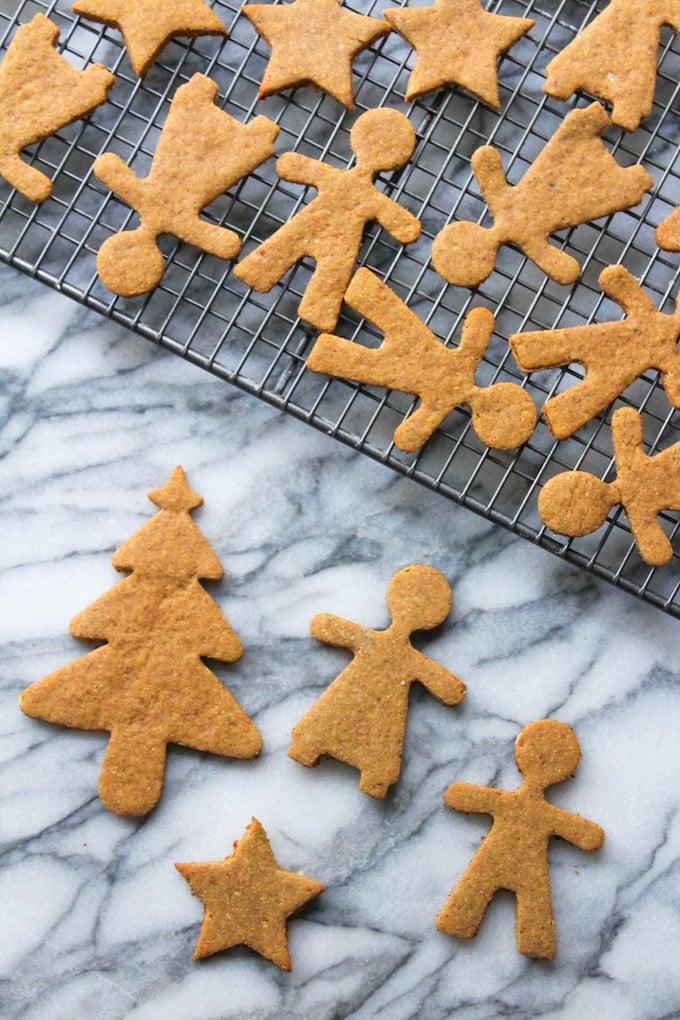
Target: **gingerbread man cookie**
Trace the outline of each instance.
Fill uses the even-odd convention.
[[[404,451],[413,452],[422,446],[455,407],[465,403],[471,408],[473,428],[481,440],[491,447],[506,449],[517,447],[530,436],[536,421],[536,412],[531,397],[518,385],[503,381],[483,388],[473,379],[493,332],[494,316],[485,308],[476,308],[469,313],[464,323],[460,345],[456,348],[446,347],[397,296],[368,269],[362,268],[354,275],[345,297],[346,302],[385,334],[384,343],[376,350],[331,334],[319,336],[306,364],[314,371],[414,394],[420,398],[420,406],[395,429],[394,442]]]
[[[510,791],[455,782],[444,794],[445,805],[456,811],[489,814],[493,819],[492,827],[437,917],[437,930],[467,939],[475,935],[492,897],[499,888],[516,894],[516,939],[519,952],[535,958],[553,959],[556,954],[555,922],[552,907],[548,861],[548,842],[551,837],[558,836],[585,851],[596,851],[604,843],[604,832],[599,825],[549,803],[545,797],[545,788],[572,777],[580,758],[580,747],[573,730],[565,724],[554,720],[542,720],[526,726],[518,736],[515,747],[515,761],[524,778],[520,788]]]
[[[605,408],[647,369],[655,368],[660,371],[668,398],[676,407],[680,407],[680,353],[677,348],[680,337],[680,296],[673,314],[660,313],[627,270],[619,265],[604,269],[598,278],[603,291],[623,308],[627,317],[620,321],[516,334],[510,337],[510,345],[519,367],[527,373],[577,362],[585,366],[585,377],[573,387],[546,401],[543,413],[551,431],[559,439],[565,439]]]
[[[291,267],[306,256],[313,258],[316,266],[298,309],[299,315],[320,330],[332,331],[337,321],[343,298],[351,277],[366,225],[375,220],[403,244],[417,240],[421,224],[416,217],[377,189],[373,182],[377,172],[401,168],[410,157],[415,146],[415,132],[406,117],[396,110],[383,108],[367,111],[357,119],[350,132],[350,144],[358,160],[351,169],[340,170],[295,152],[286,153],[277,160],[277,172],[282,179],[317,188],[318,196],[238,264],[233,272],[257,291],[269,291]]]
[[[516,246],[544,272],[559,284],[574,283],[580,272],[579,261],[548,241],[551,234],[636,205],[654,181],[640,165],[621,168],[604,146],[600,137],[611,123],[600,103],[594,103],[586,108],[571,111],[516,186],[507,185],[498,151],[490,146],[482,146],[472,155],[472,168],[494,220],[493,226],[488,228],[469,222],[456,222],[445,227],[434,240],[432,255],[435,268],[449,283],[471,287],[477,286],[492,273],[500,245],[510,243]]]
[[[642,419],[633,408],[619,408],[612,416],[611,429],[617,475],[613,482],[607,483],[590,473],[583,471],[562,472],[549,480],[538,495],[538,509],[542,521],[554,532],[574,537],[586,535],[598,529],[604,522],[610,510],[620,503],[627,516],[635,542],[644,561],[652,566],[660,566],[670,561],[673,554],[671,542],[656,519],[662,510],[680,510],[680,442],[652,456],[645,454],[643,446]]]
[[[97,63],[79,72],[56,50],[60,30],[43,15],[37,13],[30,22],[19,27],[0,66],[0,175],[32,202],[43,202],[52,194],[52,183],[47,176],[21,159],[20,152],[27,146],[44,139],[59,129],[88,114],[103,102],[116,77]]]
[[[433,568],[418,564],[401,569],[390,582],[386,598],[392,621],[386,631],[373,630],[329,614],[316,615],[311,622],[311,632],[318,640],[352,650],[354,658],[295,726],[289,756],[307,766],[317,765],[322,755],[329,755],[360,770],[360,791],[382,799],[399,777],[408,706],[409,689],[412,683],[419,681],[439,700],[448,705],[455,705],[465,696],[466,688],[460,679],[413,647],[410,639],[413,631],[433,629],[443,622],[451,610],[451,589],[444,576]]]
[[[240,251],[241,243],[237,233],[199,218],[201,210],[272,155],[279,127],[262,115],[245,125],[215,106],[218,85],[202,74],[197,74],[177,90],[159,140],[148,176],[140,180],[118,155],[104,153],[94,163],[94,174],[140,215],[141,223],[136,229],[119,233],[106,240],[98,253],[97,268],[103,283],[112,291],[124,297],[137,296],[155,287],[163,277],[164,261],[156,241],[160,234],[169,233],[222,259],[233,259]]]
[[[652,109],[661,25],[670,25],[676,32],[680,31],[680,0],[610,0],[609,6],[603,11],[560,53],[547,64],[544,91],[555,98],[566,100],[579,88],[612,104],[612,122],[629,131],[634,131]]]

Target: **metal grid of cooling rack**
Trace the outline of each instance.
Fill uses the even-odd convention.
[[[119,153],[140,176],[147,172],[173,94],[198,70],[219,83],[219,105],[244,122],[263,112],[281,127],[276,153],[294,150],[341,167],[350,164],[349,129],[360,112],[385,104],[408,115],[419,139],[413,158],[400,172],[380,178],[379,186],[422,219],[421,239],[404,249],[377,228],[367,232],[358,263],[371,267],[449,346],[455,346],[468,309],[483,304],[496,316],[496,331],[478,374],[484,382],[507,380],[523,384],[540,410],[547,397],[576,382],[579,366],[524,377],[513,363],[506,340],[512,333],[620,318],[622,312],[601,293],[597,277],[606,265],[621,262],[638,279],[660,311],[670,311],[680,272],[678,257],[656,249],[653,230],[680,202],[679,106],[680,42],[669,30],[663,31],[653,113],[634,134],[610,129],[606,142],[622,166],[642,161],[656,183],[637,208],[565,233],[560,242],[583,263],[581,278],[569,289],[551,282],[513,248],[502,248],[494,273],[474,292],[446,285],[430,265],[432,238],[453,218],[483,221],[485,207],[470,169],[470,155],[482,143],[498,148],[510,182],[515,184],[571,107],[588,103],[586,96],[562,104],[542,92],[546,62],[607,4],[580,0],[496,0],[485,4],[492,12],[533,18],[536,26],[499,61],[501,108],[497,114],[454,87],[409,104],[402,100],[414,53],[394,32],[360,55],[354,64],[355,112],[349,115],[331,98],[308,88],[258,102],[257,91],[269,53],[234,0],[215,0],[212,6],[229,31],[228,39],[173,40],[141,83],[132,73],[118,32],[75,18],[66,2],[0,0],[0,48],[7,48],[17,26],[42,12],[61,27],[60,49],[76,68],[99,61],[117,75],[107,102],[85,120],[70,126],[24,153],[55,182],[51,199],[33,206],[0,181],[0,258],[64,293],[406,475],[676,615],[680,615],[680,544],[671,564],[653,570],[640,561],[623,512],[614,511],[596,534],[572,541],[546,532],[537,516],[536,499],[539,486],[559,471],[581,467],[609,481],[614,471],[609,423],[613,408],[565,442],[555,442],[541,418],[531,439],[518,451],[490,451],[475,437],[466,408],[455,411],[418,454],[404,454],[392,444],[392,431],[414,404],[408,397],[311,373],[305,363],[316,336],[295,314],[311,269],[303,262],[266,296],[250,292],[233,274],[231,265],[168,238],[161,239],[168,266],[160,286],[142,298],[125,300],[108,293],[97,277],[94,258],[103,240],[136,219],[90,172],[95,157],[105,150]],[[298,210],[306,199],[304,189],[277,179],[272,159],[207,210],[206,218],[239,231],[245,254]],[[614,406],[631,405],[642,411],[647,453],[678,441],[678,421],[653,371],[633,384]],[[378,342],[373,328],[345,309],[335,332],[365,343]],[[350,0],[349,8],[378,17],[384,5],[368,0]],[[677,513],[660,518],[671,539],[680,525]]]

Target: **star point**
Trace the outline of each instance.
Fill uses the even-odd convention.
[[[228,35],[227,30],[220,20],[204,0],[79,0],[70,8],[78,15],[119,29],[123,37],[131,64],[139,78],[145,75],[169,40],[177,36],[193,38],[202,35]]]
[[[313,84],[330,95],[349,109],[353,110],[352,64],[357,54],[391,30],[385,21],[344,10],[338,0],[296,0],[284,4],[248,4],[241,9],[272,50],[259,93],[261,100],[283,90]]]
[[[484,10],[478,0],[435,0],[434,4],[425,8],[390,9],[384,12],[385,19],[416,51],[416,63],[409,79],[405,99],[412,100],[443,86],[459,85],[490,106],[499,108],[497,59],[536,23],[532,20],[493,14]]]
[[[193,894],[200,898],[204,906],[204,917],[194,955],[195,960],[238,945],[245,945],[286,971],[292,969],[288,947],[287,918],[324,890],[322,883],[307,876],[283,869],[277,863],[264,829],[259,821],[253,817],[242,838],[235,842],[233,854],[218,862],[179,863],[174,865],[188,883]]]

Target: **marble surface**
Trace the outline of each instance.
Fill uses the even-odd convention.
[[[679,623],[357,454],[8,269],[0,272],[1,482],[1,601],[0,1011],[5,1020],[205,1020],[254,1018],[480,1020],[493,1017],[646,1020],[680,1015],[680,726]],[[143,821],[115,817],[103,808],[95,791],[106,738],[33,721],[18,711],[18,693],[31,682],[83,654],[87,646],[68,636],[68,620],[120,579],[109,562],[113,551],[156,511],[146,497],[180,462],[206,503],[193,517],[225,567],[225,579],[209,589],[245,645],[240,663],[214,669],[253,717],[265,739],[262,757],[245,763],[172,747],[161,805]],[[396,570],[415,561],[443,570],[454,590],[453,614],[421,648],[464,679],[469,691],[461,705],[448,709],[418,687],[412,693],[402,777],[383,803],[358,792],[357,771],[329,760],[310,770],[286,757],[291,728],[348,660],[341,651],[320,645],[309,634],[310,617],[325,610],[377,628],[387,625],[384,590]],[[486,831],[488,819],[453,813],[442,804],[447,785],[461,780],[512,788],[520,781],[513,762],[513,740],[526,722],[555,717],[575,727],[584,754],[574,779],[551,791],[551,800],[602,824],[608,836],[603,850],[591,855],[554,840],[550,856],[559,945],[554,963],[520,957],[514,944],[514,905],[509,893],[495,898],[476,939],[464,941],[436,932],[433,919]],[[281,865],[319,878],[327,887],[289,926],[293,973],[286,973],[242,947],[196,963],[192,958],[203,910],[172,864],[224,858],[253,815],[262,820]]]

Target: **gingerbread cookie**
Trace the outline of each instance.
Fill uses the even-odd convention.
[[[291,970],[287,931],[287,918],[324,890],[323,884],[298,872],[286,871],[277,864],[264,829],[258,820],[253,818],[242,838],[234,843],[234,853],[222,861],[194,863],[179,863],[175,866],[189,884],[193,894],[201,899],[204,905],[204,917],[194,955],[196,960],[238,945],[245,945],[286,971]]]
[[[484,198],[494,219],[494,225],[488,228],[469,222],[456,222],[444,228],[434,240],[432,255],[435,268],[450,284],[475,287],[493,272],[499,245],[510,243],[516,246],[544,272],[559,284],[574,283],[580,272],[579,261],[549,242],[550,235],[557,231],[582,224],[638,204],[653,180],[641,165],[621,168],[603,145],[601,136],[611,122],[600,104],[594,103],[586,108],[571,111],[516,186],[509,186],[506,182],[499,154],[493,147],[483,146],[473,153],[472,167]]]
[[[391,30],[384,20],[364,16],[345,10],[338,0],[295,0],[291,3],[246,4],[241,10],[273,50],[259,90],[260,99],[289,88],[297,88],[311,84],[328,93],[349,110],[353,110],[352,64],[357,54]]]
[[[227,30],[205,0],[78,0],[71,8],[76,15],[119,29],[123,37],[132,68],[140,78],[145,75],[170,39],[177,37],[195,38],[204,35],[228,35]]]
[[[404,115],[395,110],[383,108],[367,111],[358,118],[351,130],[350,144],[358,160],[351,169],[340,170],[295,152],[286,153],[277,160],[277,172],[282,179],[317,188],[318,196],[236,266],[234,273],[257,291],[269,291],[293,265],[306,256],[313,258],[316,266],[298,309],[299,315],[320,330],[331,331],[335,326],[360,247],[365,226],[375,220],[403,244],[417,240],[421,224],[415,216],[374,187],[373,180],[378,172],[401,168],[411,156],[416,140],[413,128]]]
[[[680,251],[680,206],[660,223],[655,232],[655,239],[660,248],[671,251]]]
[[[512,791],[461,783],[451,784],[444,796],[445,804],[455,811],[488,814],[493,818],[492,827],[437,917],[436,926],[439,931],[462,938],[475,936],[492,897],[499,888],[513,892],[517,899],[516,928],[517,947],[520,953],[536,958],[553,959],[556,953],[555,923],[552,907],[548,859],[548,840],[557,836],[585,851],[596,851],[604,843],[604,832],[599,825],[549,803],[543,794],[546,788],[572,777],[580,758],[580,747],[573,730],[565,724],[554,720],[542,720],[527,725],[518,736],[515,747],[515,762],[524,779],[520,787]]]
[[[168,742],[224,756],[250,758],[259,755],[262,739],[254,724],[202,660],[206,657],[233,663],[242,655],[241,643],[224,616],[198,580],[222,578],[221,565],[189,515],[203,500],[189,488],[183,471],[179,466],[162,487],[148,494],[161,511],[119,548],[112,560],[115,569],[132,573],[72,620],[70,630],[74,637],[106,643],[25,689],[19,703],[26,715],[78,729],[109,731],[110,737],[100,776],[99,791],[104,806],[116,814],[140,816],[152,810],[161,795]]]
[[[394,442],[404,451],[413,452],[422,446],[455,407],[464,404],[471,408],[473,428],[482,441],[492,447],[506,449],[517,447],[530,436],[536,421],[536,412],[531,397],[518,385],[504,382],[482,387],[476,384],[474,375],[486,349],[494,328],[494,316],[485,308],[474,308],[465,319],[459,348],[446,347],[397,296],[368,269],[362,267],[354,276],[345,296],[345,301],[361,315],[378,326],[385,336],[383,344],[375,350],[330,334],[320,335],[306,363],[311,370],[417,395],[420,399],[419,407],[394,431]]]
[[[161,280],[164,269],[163,258],[157,244],[158,235],[168,233],[223,259],[236,258],[242,243],[236,232],[207,222],[198,216],[202,209],[271,156],[279,127],[262,115],[245,125],[215,106],[218,85],[202,74],[197,74],[177,90],[159,140],[148,177],[141,179],[116,154],[104,153],[94,163],[94,174],[140,215],[141,223],[136,229],[119,233],[106,240],[98,253],[97,268],[103,283],[112,291],[124,297],[137,296],[155,287]]]
[[[30,22],[18,28],[0,67],[0,175],[32,202],[42,202],[52,194],[52,183],[47,176],[21,159],[19,154],[25,147],[48,137],[59,129],[88,114],[103,102],[116,77],[101,65],[95,64],[82,71],[77,71],[56,50],[59,33],[58,27],[41,14],[36,14]]]
[[[445,577],[433,568],[417,564],[401,569],[390,582],[385,599],[393,621],[385,631],[373,630],[329,614],[319,614],[312,619],[310,629],[314,637],[328,644],[350,649],[355,657],[295,726],[289,756],[307,766],[317,765],[321,755],[329,755],[360,770],[360,791],[381,799],[399,778],[410,685],[418,680],[432,695],[447,705],[455,705],[465,696],[466,688],[460,679],[413,647],[410,638],[414,631],[433,629],[443,622],[451,610],[451,589]]]
[[[405,99],[413,100],[433,90],[450,85],[461,86],[485,103],[497,109],[500,105],[496,61],[535,24],[534,20],[493,14],[485,11],[479,0],[436,0],[433,5],[422,8],[399,8],[384,10],[383,15],[389,23],[416,51],[416,63],[408,81]]]
[[[610,510],[620,503],[627,516],[635,542],[644,561],[652,566],[660,566],[670,561],[673,555],[671,543],[656,519],[662,510],[680,510],[680,442],[652,456],[644,454],[641,417],[633,408],[619,408],[612,416],[611,429],[617,475],[612,482],[607,483],[590,473],[582,471],[563,472],[550,479],[539,493],[538,506],[540,517],[547,527],[560,534],[576,537],[592,533],[603,524]]]
[[[609,6],[603,11],[560,53],[547,64],[544,91],[555,98],[566,100],[579,88],[612,104],[612,123],[632,132],[652,110],[661,25],[670,25],[676,32],[680,31],[680,3],[676,0],[610,0]]]
[[[660,313],[627,270],[619,265],[605,268],[598,279],[603,291],[623,308],[627,317],[620,321],[516,334],[510,337],[510,345],[519,367],[527,373],[577,362],[585,366],[585,377],[570,389],[546,400],[542,413],[557,439],[565,439],[605,408],[648,368],[659,369],[669,401],[680,408],[680,353],[677,348],[680,337],[680,296],[673,314]]]

